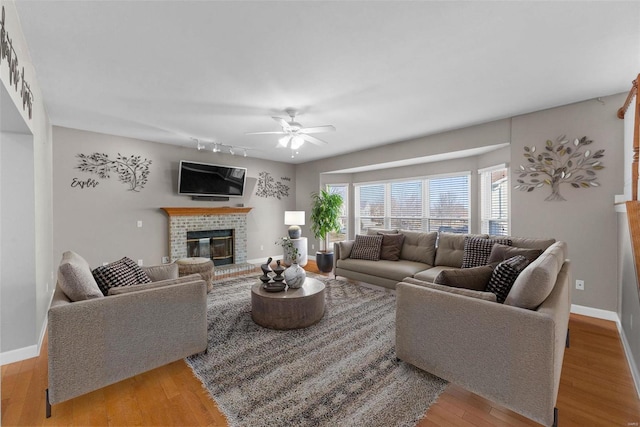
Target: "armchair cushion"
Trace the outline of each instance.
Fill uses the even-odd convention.
[[[68,297],[70,301],[79,301],[104,297],[91,272],[89,264],[79,255],[72,251],[68,251],[63,254],[61,262],[58,269],[58,283],[63,293]]]
[[[179,276],[179,269],[177,263],[169,263],[171,264],[166,264],[150,266],[142,266],[141,268],[147,275],[152,282],[157,282],[162,280],[173,279],[177,279]]]
[[[142,284],[138,284],[130,286],[112,287],[109,290],[108,294],[109,296],[122,294],[125,293],[135,292],[178,284],[202,280],[200,273],[195,273],[190,275],[158,281]]]
[[[130,286],[142,283],[151,283],[150,279],[146,274],[134,261],[127,257],[123,257],[122,259],[96,268],[92,271],[93,276],[104,296],[108,294],[109,288],[123,286]]]

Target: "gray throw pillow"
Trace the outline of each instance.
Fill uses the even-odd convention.
[[[492,247],[496,244],[501,244],[510,246],[512,242],[508,239],[489,239],[466,236],[464,243],[464,250],[462,264],[461,268],[471,268],[486,265],[492,250]]]
[[[472,268],[448,270],[442,270],[434,280],[434,283],[453,287],[470,289],[480,291],[485,291],[493,272],[493,267],[486,265]]]
[[[381,235],[356,235],[355,241],[350,256],[351,259],[359,259],[377,261],[380,259],[380,252],[383,236]]]
[[[494,244],[486,264],[499,263],[514,256],[521,255],[525,257],[530,263],[541,255],[543,251],[538,249],[532,249],[522,248],[500,244]]]
[[[495,293],[497,297],[497,302],[502,303],[504,302],[518,276],[526,267],[529,263],[525,257],[521,255],[518,255],[502,262],[497,265],[492,274],[486,289],[487,291]]]
[[[61,262],[58,269],[58,283],[61,289],[72,302],[104,297],[103,294],[99,288],[91,272],[89,264],[79,255],[72,251],[68,251],[63,254]]]
[[[389,234],[379,233],[383,237],[381,245],[380,254],[380,259],[385,260],[397,261],[400,259],[400,255],[405,237],[403,234]]]

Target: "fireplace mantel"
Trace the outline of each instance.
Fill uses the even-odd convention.
[[[165,211],[170,217],[175,216],[188,216],[211,215],[247,214],[252,208],[250,207],[208,207],[204,208],[196,207],[162,207],[161,209]]]

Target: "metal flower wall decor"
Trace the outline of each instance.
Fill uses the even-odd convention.
[[[128,157],[118,153],[115,161],[111,160],[107,154],[96,152],[88,155],[80,153],[76,156],[79,160],[78,164],[76,168],[83,172],[93,173],[104,179],[110,178],[110,172],[117,172],[119,180],[129,186],[128,191],[139,192],[147,182],[150,171],[149,167],[153,161],[147,159],[143,159],[139,156],[132,155]]]
[[[604,149],[594,151],[587,148],[593,141],[584,136],[582,138],[571,141],[563,135],[558,137],[555,141],[547,140],[544,149],[536,154],[536,146],[524,147],[524,156],[527,160],[526,165],[520,165],[516,173],[520,175],[514,189],[529,192],[547,185],[551,187],[551,194],[544,200],[549,201],[565,201],[566,199],[560,194],[559,187],[561,183],[568,183],[575,188],[587,188],[601,186],[597,181],[596,172],[604,168],[600,159],[604,156]]]

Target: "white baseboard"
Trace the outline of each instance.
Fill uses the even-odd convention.
[[[620,321],[618,316],[616,312],[583,306],[572,304],[571,307],[571,313],[583,315],[600,319],[612,321],[619,323]]]
[[[35,357],[37,357],[39,353],[37,344],[31,346],[25,347],[14,350],[4,352],[0,353],[0,366],[21,361]]]
[[[615,312],[604,310],[581,306],[572,304],[571,309],[571,313],[579,314],[601,319],[615,322],[620,336],[628,366],[629,366],[632,376],[638,397],[640,397],[640,373],[633,357],[630,346],[623,329],[618,314]]]

